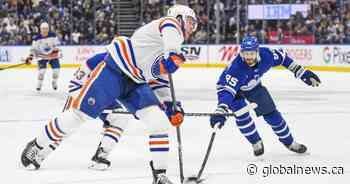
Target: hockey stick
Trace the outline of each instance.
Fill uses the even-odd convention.
[[[200,169],[197,175],[192,177],[188,177],[186,180],[186,182],[194,182],[199,184],[200,183],[204,181],[204,179],[200,179],[203,172],[206,164],[208,160],[210,152],[211,152],[212,147],[216,134],[217,129],[218,131],[218,126],[215,126],[211,135],[211,136],[207,150],[203,161]]]
[[[234,113],[232,113],[222,114],[225,116],[232,117],[230,116],[237,117],[235,116],[240,116],[247,112],[251,109],[254,109],[258,106],[254,103],[251,103],[249,104],[243,108],[239,110]],[[210,116],[215,115],[215,113],[203,112],[192,112],[186,113],[185,111],[184,115],[187,116],[192,116],[196,117],[201,116]],[[108,110],[104,110],[105,113],[110,113],[127,114],[133,114],[129,112],[122,110],[124,111]]]
[[[204,179],[200,179],[205,167],[209,157],[216,134],[216,133],[219,128],[218,129],[218,124],[216,124],[211,135],[211,136],[207,150],[203,161],[200,169],[197,175],[195,176],[186,178],[186,182],[191,183],[189,182],[194,182],[198,184],[199,184],[204,181]],[[248,112],[252,109],[254,109],[258,106],[256,105],[258,104],[252,103],[250,104],[249,104],[243,108],[242,108],[234,113],[234,116],[240,116]]]
[[[183,183],[184,179],[183,163],[182,148],[181,134],[181,130],[180,127],[176,127],[177,138],[178,144],[178,154],[179,162],[180,178],[181,184]],[[176,108],[176,99],[174,87],[172,76],[170,73],[168,74],[170,89],[172,99],[173,107],[175,110]]]
[[[5,67],[0,68],[0,70],[4,70],[12,68],[14,68],[24,65],[26,65],[26,63],[20,63],[18,64],[12,65]]]

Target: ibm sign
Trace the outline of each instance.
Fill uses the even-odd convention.
[[[287,19],[292,15],[293,15],[297,12],[301,12],[304,17],[306,17],[308,9],[309,10],[310,10],[310,6],[306,4],[280,4],[276,5],[248,5],[248,19],[263,19],[267,20],[280,19]]]

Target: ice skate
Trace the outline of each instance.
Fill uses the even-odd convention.
[[[163,169],[159,170],[155,170],[153,166],[153,162],[151,160],[150,165],[150,166],[152,170],[153,178],[153,183],[151,184],[174,184],[174,183],[170,181],[170,180],[166,175],[166,170]]]
[[[264,154],[264,146],[262,141],[261,140],[259,141],[251,146],[253,146],[254,155],[256,156],[260,156]]]
[[[301,154],[306,152],[307,151],[307,147],[305,145],[298,143],[294,141],[291,145],[287,146],[286,146],[290,151]]]
[[[25,168],[32,169],[39,169],[40,167],[41,162],[45,159],[46,156],[43,153],[43,147],[41,147],[37,144],[36,139],[34,139],[27,144],[21,155],[21,163]]]
[[[92,158],[92,162],[90,166],[89,167],[90,169],[99,170],[106,170],[111,166],[111,162],[107,159],[108,153],[103,149],[104,148],[99,146],[95,154]]]

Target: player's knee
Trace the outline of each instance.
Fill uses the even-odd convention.
[[[274,110],[274,111],[268,114],[264,115],[263,116],[263,117],[266,122],[272,126],[278,126],[282,121],[283,123],[283,118],[281,114],[278,110]]]
[[[155,134],[167,132],[169,130],[170,124],[166,116],[163,111],[161,111],[159,107],[155,105],[153,105],[137,111],[136,114],[141,120],[145,122],[148,130],[150,134]]]
[[[122,114],[112,113],[108,113],[105,119],[107,121],[108,121],[111,126],[118,127],[124,130],[127,126],[129,121],[133,117],[128,114]]]
[[[238,99],[240,100],[234,100],[232,104],[230,104],[230,109],[234,112],[238,111],[243,108],[247,106],[247,103],[242,99]]]
[[[44,80],[45,72],[46,74],[46,69],[40,69],[38,75],[38,80]]]
[[[78,120],[76,121],[83,122],[94,119],[95,118],[90,117],[89,115],[82,111],[78,109],[72,108],[73,113],[75,114],[75,118]]]

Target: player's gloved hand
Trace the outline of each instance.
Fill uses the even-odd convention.
[[[185,62],[185,57],[182,55],[184,54],[171,52],[169,53],[169,57],[161,61],[164,67],[168,74],[169,73],[174,73],[179,67],[179,65]]]
[[[166,101],[163,104],[163,108],[166,114],[167,115],[170,122],[173,126],[177,127],[181,125],[184,119],[184,111],[181,105],[181,102],[176,102],[176,106],[174,110],[173,103],[174,102]]]
[[[319,78],[316,74],[309,70],[305,70],[305,72],[301,75],[300,79],[305,83],[310,86],[315,87],[319,86],[321,82]]]
[[[225,115],[223,115],[228,113],[228,109],[222,106],[218,106],[214,112],[214,115],[211,115],[210,118],[210,124],[213,129],[216,125],[217,125],[219,129],[220,129],[224,126],[225,122],[227,119]]]
[[[25,59],[25,64],[29,65],[29,63],[30,65],[33,59],[33,56],[31,55],[29,56]]]

